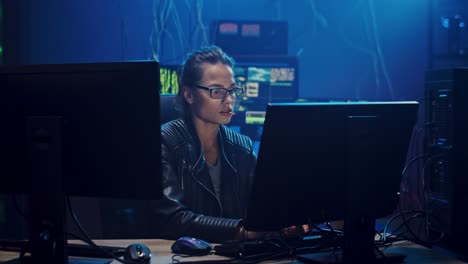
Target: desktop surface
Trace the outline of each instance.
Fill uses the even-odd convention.
[[[393,245],[385,250],[385,252],[399,253],[407,256],[404,263],[420,263],[431,264],[435,263],[452,264],[460,264],[467,263],[453,256],[452,254],[434,249],[430,249],[407,241],[403,241]],[[167,264],[174,263],[173,258],[174,254],[171,252],[170,248],[174,241],[172,240],[152,239],[150,240],[95,240],[96,244],[100,245],[121,247],[125,247],[134,243],[141,243],[147,245],[150,249],[152,253],[151,264]],[[175,258],[181,263],[192,261],[227,261],[229,258],[212,254],[207,256],[180,258]],[[6,262],[11,263],[19,263],[18,256],[18,252],[12,252],[0,251],[0,263]],[[286,258],[288,259],[283,259],[267,261],[261,263],[303,263],[294,258]],[[81,243],[77,241],[71,241],[71,243]],[[120,263],[115,260],[111,263]]]

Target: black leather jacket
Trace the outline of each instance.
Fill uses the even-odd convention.
[[[156,214],[159,224],[159,233],[162,238],[173,239],[183,236],[191,236],[207,240],[211,242],[220,242],[234,238],[240,221],[246,216],[247,202],[251,189],[256,160],[251,141],[248,137],[240,134],[221,124],[218,136],[220,150],[219,155],[221,163],[221,200],[216,197],[214,189],[206,162],[203,156],[199,140],[191,120],[182,118],[170,122],[163,125],[161,130],[162,150],[162,169],[164,196],[155,206]]]

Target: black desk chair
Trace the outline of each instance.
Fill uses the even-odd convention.
[[[176,109],[176,95],[174,94],[161,94],[160,97],[160,123],[163,124],[172,120],[174,120],[182,116],[182,112]]]

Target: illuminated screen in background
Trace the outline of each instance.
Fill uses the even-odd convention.
[[[177,75],[177,71],[180,67],[177,65],[161,65],[160,68],[161,89],[160,92],[162,94],[177,94],[178,90]]]
[[[262,127],[265,117],[266,106],[270,102],[293,102],[297,100],[298,96],[298,73],[297,58],[294,56],[244,56],[240,57],[235,57],[236,63],[234,70],[237,85],[245,87],[245,97],[237,99],[237,104],[235,108],[236,115],[232,119],[231,126],[238,128],[239,132],[249,136],[254,141],[259,141],[261,137]]]
[[[296,77],[297,69],[294,67],[285,67],[251,66],[236,66],[234,70],[237,84],[243,86],[245,89],[245,97],[239,100],[239,111],[266,109],[266,102],[285,101],[294,101],[297,97],[297,82]]]
[[[245,114],[245,123],[249,125],[263,125],[265,118],[266,111],[246,111]]]

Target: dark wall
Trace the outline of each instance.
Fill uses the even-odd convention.
[[[466,60],[441,58],[436,61],[429,54],[443,55],[448,48],[448,28],[444,27],[444,20],[461,14],[462,22],[468,15],[467,2],[460,0],[351,0],[347,1],[335,0],[328,1],[306,0],[289,1],[283,0],[199,0],[185,1],[163,0],[85,0],[81,1],[65,0],[20,1],[3,0],[5,17],[5,61],[19,63],[50,63],[139,60],[156,59],[165,64],[179,64],[186,53],[200,46],[214,43],[209,25],[215,20],[222,19],[245,20],[283,20],[289,23],[289,55],[298,55],[300,64],[300,97],[375,100],[400,100],[421,99],[424,73],[430,67],[466,66]],[[460,43],[462,48],[468,48],[468,36],[466,29],[462,27]],[[236,45],[249,45],[249,40]]]
[[[20,43],[19,47],[21,55],[20,62],[25,63],[57,63],[80,62],[111,61],[120,61],[136,59],[145,59],[149,49],[148,36],[150,32],[143,32],[144,29],[151,29],[151,10],[146,9],[144,3],[149,1],[114,1],[110,0],[98,1],[87,0],[83,1],[66,1],[56,0],[36,1],[26,0],[16,4],[11,4],[13,8],[19,9],[19,25]],[[143,29],[140,25],[146,25]]]
[[[423,0],[408,1],[404,0],[306,1],[287,1],[283,0],[267,1],[214,1],[136,0],[132,1],[116,0],[84,1],[61,0],[23,0],[19,5],[19,45],[9,52],[17,52],[16,48],[20,49],[18,58],[21,63],[47,63],[138,60],[156,58],[163,63],[180,63],[185,53],[202,45],[211,44],[210,25],[214,19],[284,20],[289,23],[289,54],[300,56],[300,97],[382,100],[393,99],[417,99],[421,95],[424,71],[427,67],[428,13],[429,1]],[[248,40],[238,45],[249,45]]]

